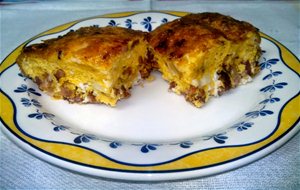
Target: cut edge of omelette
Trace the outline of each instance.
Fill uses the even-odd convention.
[[[248,23],[242,21],[238,21],[230,17],[215,13],[200,13],[198,14],[191,14],[168,23],[157,28],[151,34],[149,42],[153,49],[158,67],[163,77],[170,85],[169,89],[178,94],[184,95],[185,99],[197,107],[201,107],[213,96],[220,96],[230,89],[237,87],[251,81],[254,76],[259,72],[258,60],[261,54],[260,43],[261,40],[257,29]]]
[[[152,68],[146,64],[151,56],[146,40],[146,33],[119,27],[84,27],[75,31],[71,31],[65,35],[54,39],[47,40],[39,44],[35,44],[25,47],[20,55],[16,60],[23,74],[33,80],[38,86],[43,91],[56,99],[65,99],[72,103],[103,103],[114,107],[119,100],[129,97],[131,89],[135,84],[138,84],[149,77]]]

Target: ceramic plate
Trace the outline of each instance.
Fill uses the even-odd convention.
[[[161,77],[159,73],[154,73],[156,79],[141,86],[134,87],[130,98],[119,102],[116,108],[112,108],[105,105],[83,105],[69,104],[65,101],[54,100],[39,90],[31,80],[23,76],[14,61],[24,46],[61,35],[84,26],[117,26],[131,28],[146,31],[150,31],[162,24],[186,14],[181,12],[133,12],[105,15],[76,21],[59,26],[34,37],[15,49],[1,64],[1,119],[4,133],[26,150],[40,158],[56,165],[81,173],[110,178],[130,180],[168,180],[189,178],[209,175],[229,170],[241,166],[258,159],[279,147],[295,134],[299,129],[299,61],[293,54],[277,41],[262,33],[262,48],[263,52],[260,62],[261,73],[250,83],[230,91],[221,97],[213,98],[201,109],[196,108],[186,102],[184,98],[168,91],[168,84]]]

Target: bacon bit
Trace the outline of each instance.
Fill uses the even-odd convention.
[[[244,63],[246,67],[246,71],[247,75],[252,76],[253,76],[253,75],[250,62],[249,63],[248,61]]]
[[[131,96],[130,91],[129,93],[129,89],[128,91],[123,85],[121,88],[122,93],[124,98],[127,98]]]
[[[196,93],[197,89],[196,87],[192,86],[190,86],[189,91],[188,89],[187,94],[192,95]]]
[[[44,73],[46,74],[43,74],[42,79],[41,78],[36,76],[35,79],[35,81],[38,85],[40,89],[46,91],[51,92],[52,90],[51,85],[52,87],[52,82],[53,82],[51,77],[48,73]]]
[[[106,53],[101,57],[105,60],[110,57],[110,54],[108,53]]]
[[[70,83],[66,82],[61,86],[61,90],[60,88],[61,92],[61,95],[65,98],[67,99],[72,97],[75,92],[67,87],[67,85]]]
[[[147,53],[146,58],[147,58],[146,60],[146,64],[151,65],[150,69],[149,67],[148,69],[149,75],[150,73],[153,69],[158,69],[158,64],[154,56],[153,52],[149,49],[147,49]]]
[[[46,43],[41,43],[39,44],[34,44],[24,48],[23,51],[25,53],[34,51],[39,49],[43,49],[48,47],[48,44]]]
[[[115,96],[118,96],[122,98],[127,98],[131,96],[130,91],[129,93],[129,89],[128,91],[124,86],[120,86],[122,87],[118,89],[116,88],[114,88],[114,92]]]
[[[220,88],[218,92],[219,95],[222,95],[225,91],[229,90],[232,86],[231,83],[230,76],[226,71],[222,70],[223,71],[218,72],[220,82],[221,80],[223,84],[223,87]]]
[[[58,59],[61,60],[62,51],[60,49],[58,52]]]
[[[77,95],[73,98],[67,99],[71,102],[74,103],[79,103],[83,101],[83,99],[84,98],[80,97],[80,95]]]
[[[238,86],[241,80],[241,75],[237,73],[234,75],[233,74],[234,87]]]
[[[60,78],[65,77],[65,73],[62,69],[58,69],[54,75],[57,80],[59,81],[59,79],[62,79]]]
[[[173,44],[177,47],[182,47],[186,41],[185,39],[181,39],[177,41]]]
[[[137,45],[139,44],[139,40],[136,40],[132,42],[131,48],[133,48]]]
[[[156,50],[159,49],[165,49],[169,46],[168,45],[166,40],[162,40],[162,42],[161,40],[155,48]]]
[[[144,58],[141,56],[139,56],[139,71],[141,75],[141,78],[145,79],[149,77],[152,70],[156,68],[158,68],[157,63],[151,50],[149,48],[147,51],[146,57]]]
[[[93,92],[89,92],[87,96],[90,103],[97,103],[96,97],[94,96]]]
[[[183,55],[184,54],[179,51],[176,52],[172,52],[169,54],[169,58],[181,58]]]
[[[171,34],[174,34],[174,30],[170,29],[167,29],[166,33],[169,37]]]
[[[115,88],[114,89],[114,94],[115,96],[119,96],[121,94],[119,89]]]
[[[204,90],[203,89],[192,86],[190,86],[190,87],[184,95],[185,95],[185,97],[186,101],[194,103],[195,102],[200,102],[204,103],[206,98],[206,95]]]
[[[139,56],[138,60],[140,64],[143,64],[144,62],[144,60],[142,56]]]
[[[234,88],[238,86],[240,82],[241,78],[241,76],[238,71],[237,67],[235,67],[231,65],[229,68],[230,72],[231,70],[230,74],[231,80],[232,78],[231,88]]]
[[[132,68],[131,67],[127,67],[124,71],[123,69],[122,75],[130,76],[132,73]]]
[[[169,89],[170,90],[176,87],[177,86],[176,82],[172,81],[170,84]]]
[[[42,81],[39,77],[36,76],[34,80],[37,84],[39,87],[41,85]]]

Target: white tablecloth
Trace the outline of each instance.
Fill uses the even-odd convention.
[[[299,58],[300,54],[299,44],[300,38],[300,8],[299,1],[247,1],[243,3],[236,1],[225,2],[221,1],[152,1],[148,0],[140,1],[66,1],[30,1],[34,3],[14,3],[5,6],[2,0],[1,11],[1,61],[16,47],[26,40],[43,31],[61,24],[81,18],[115,12],[139,10],[172,10],[196,12],[210,11],[223,13],[252,23],[265,33],[281,42]],[[260,160],[236,170],[213,176],[198,179],[170,182],[149,183],[125,182],[99,178],[93,178],[69,172],[46,163],[30,155],[19,148],[5,137],[1,131],[0,136],[0,189],[164,189],[279,189],[300,189],[300,178],[300,133],[276,151]]]

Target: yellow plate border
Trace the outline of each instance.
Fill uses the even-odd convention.
[[[123,172],[144,173],[168,173],[173,172],[197,170],[227,163],[240,159],[255,153],[271,145],[282,138],[292,130],[299,130],[299,122],[300,112],[299,108],[300,102],[300,97],[299,93],[288,102],[281,111],[279,120],[280,122],[277,130],[269,137],[257,143],[243,146],[216,148],[189,154],[172,161],[158,165],[148,166],[132,166],[113,161],[90,150],[74,145],[59,143],[55,143],[42,141],[31,138],[23,134],[18,128],[14,117],[16,113],[15,107],[11,101],[1,89],[0,97],[1,107],[0,114],[2,123],[7,130],[20,140],[24,142],[37,150],[56,158],[72,163],[103,170]],[[19,46],[2,61],[0,68],[1,73],[14,64],[16,58],[19,54],[22,48],[29,42],[41,36],[56,33],[65,30],[79,22],[93,18],[117,18],[135,15],[144,12],[123,12],[121,13],[107,14],[100,16],[92,17],[71,22],[61,25],[46,31],[30,39]],[[300,70],[299,60],[290,51],[277,41],[265,34],[261,33],[261,36],[273,42],[279,49],[281,54],[281,58],[287,65],[293,71],[299,76]],[[156,13],[165,13],[176,16],[183,16],[189,13],[186,12],[160,11]]]

